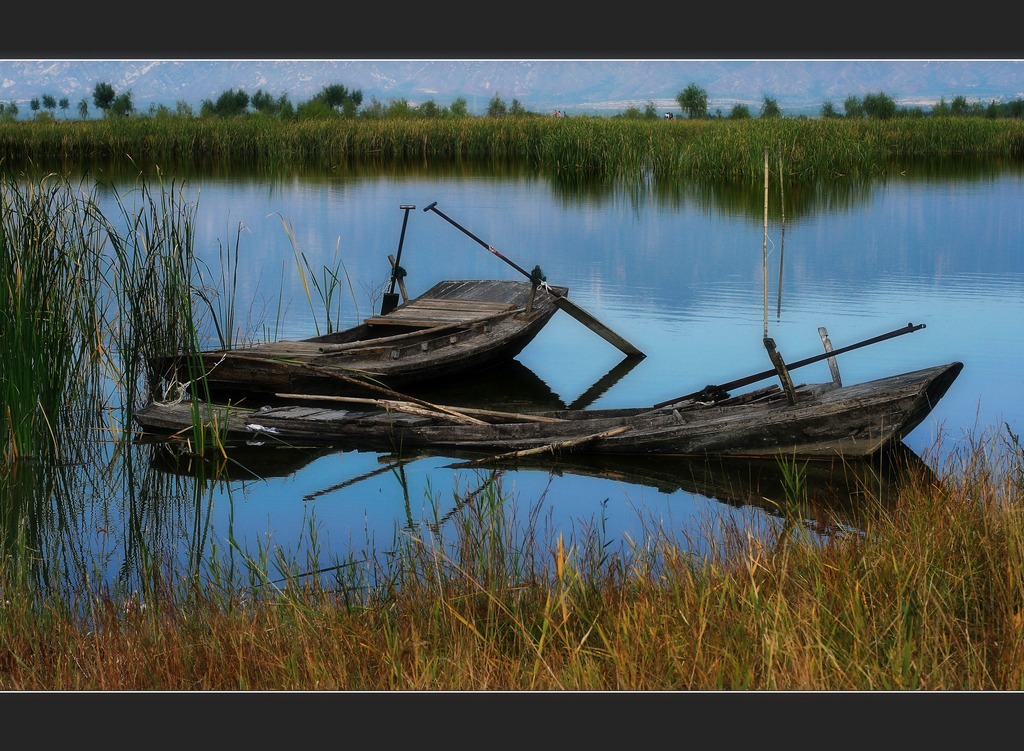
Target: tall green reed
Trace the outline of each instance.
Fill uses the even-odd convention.
[[[72,447],[79,451],[95,443],[83,431],[98,429],[130,432],[131,411],[159,387],[160,378],[146,367],[149,356],[170,351],[195,352],[199,350],[198,327],[203,323],[194,299],[196,269],[193,224],[195,205],[187,200],[181,187],[160,185],[158,194],[143,182],[135,193],[123,196],[114,191],[115,211],[102,208],[98,186],[74,185],[69,179],[50,175],[39,178],[7,178],[0,188],[0,266],[4,270],[0,291],[0,402],[3,457],[7,463],[24,457],[55,458]],[[108,423],[105,416],[120,409],[119,424]]]
[[[355,309],[358,307],[352,283],[340,254],[340,237],[336,243],[334,260],[331,266],[323,266],[318,279],[305,254],[300,248],[292,226],[282,217],[282,222],[286,235],[291,243],[298,273],[312,314],[317,335],[334,332],[341,329],[341,298],[347,288]],[[320,332],[317,305],[323,307],[325,332]],[[318,299],[314,301],[314,290]]]
[[[61,459],[65,450],[82,445],[82,428],[89,427],[91,417],[102,404],[98,402],[107,346],[104,313],[101,302],[104,279],[102,248],[105,239],[104,226],[87,210],[93,199],[88,193],[80,193],[67,181],[48,175],[37,182],[22,182],[9,178],[0,184],[0,266],[4,274],[0,287],[0,439],[3,459],[8,462],[28,457]]]
[[[787,178],[812,180],[884,175],[913,159],[959,157],[1019,159],[1024,147],[1024,121],[1012,118],[910,118],[874,119],[772,118],[647,121],[585,116],[566,118],[526,116],[501,118],[413,119],[313,119],[289,122],[265,118],[212,119],[150,118],[52,123],[0,123],[0,158],[15,163],[27,160],[88,162],[128,156],[136,163],[173,165],[182,168],[268,169],[274,172],[329,164],[336,170],[359,160],[376,160],[383,164],[458,164],[464,161],[523,164],[560,178],[621,179],[760,179],[764,149],[780,150]]]
[[[81,555],[96,544],[82,539],[109,525],[109,507],[91,522],[89,502],[125,504],[125,572],[133,565],[142,581],[159,579],[164,558],[154,558],[152,539],[163,525],[145,523],[143,509],[153,505],[153,499],[140,498],[131,413],[136,406],[157,394],[164,383],[148,366],[149,355],[171,351],[196,352],[204,305],[196,293],[199,274],[194,255],[193,215],[196,207],[180,185],[142,185],[127,194],[53,175],[7,178],[0,185],[0,475],[0,552],[6,583],[31,583],[41,591],[102,578]],[[217,445],[216,430],[209,430],[197,417],[193,443]],[[195,378],[189,387],[194,394],[202,382]]]
[[[125,194],[112,189],[118,222],[108,221],[110,244],[110,291],[115,309],[110,320],[109,330],[117,345],[119,377],[127,426],[131,411],[163,385],[159,376],[148,368],[149,358],[170,352],[197,352],[200,347],[199,327],[203,323],[193,295],[193,280],[196,270],[194,247],[194,214],[197,204],[189,201],[181,185],[160,186],[159,194],[143,181],[136,189]]]

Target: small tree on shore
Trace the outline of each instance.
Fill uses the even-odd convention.
[[[840,118],[841,114],[836,109],[832,101],[830,100],[825,100],[822,105],[820,112],[821,118],[829,119]]]
[[[93,93],[93,103],[96,108],[106,113],[110,108],[115,100],[116,94],[115,90],[109,83],[103,82],[98,82],[94,88]]]
[[[865,114],[864,109],[860,99],[854,95],[849,95],[844,102],[844,107],[845,117],[849,119],[862,118]]]
[[[505,117],[508,113],[508,109],[506,104],[500,97],[500,95],[496,93],[489,102],[487,110],[487,117]]]
[[[132,93],[129,91],[121,94],[116,97],[111,104],[106,114],[113,117],[126,117],[130,115],[134,112],[134,105],[132,99]]]
[[[889,119],[895,117],[897,110],[896,103],[894,99],[883,92],[875,94],[868,94],[863,97],[863,110],[865,115],[872,118],[883,119]]]
[[[706,118],[708,115],[708,95],[706,90],[694,83],[691,83],[683,90],[677,94],[676,100],[683,112],[689,119]]]
[[[325,85],[311,100],[347,117],[354,117],[363,101],[363,94],[361,90],[350,90],[342,84]]]
[[[734,120],[741,119],[747,119],[751,118],[751,112],[747,104],[736,103],[731,109],[727,118]]]
[[[764,119],[777,118],[782,116],[782,111],[778,104],[776,99],[765,95],[762,101],[762,105],[760,111],[760,117]]]

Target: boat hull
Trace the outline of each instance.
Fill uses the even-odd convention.
[[[406,389],[483,371],[515,358],[539,333],[558,309],[554,295],[532,287],[531,283],[499,280],[451,280],[439,283],[419,297],[385,315],[373,316],[358,326],[339,332],[297,341],[276,342],[227,350],[211,350],[187,357],[179,354],[154,358],[150,364],[157,376],[169,382],[194,384],[195,393],[221,398],[283,394],[337,395],[363,393],[376,387]],[[560,295],[567,295],[567,288],[550,288]]]
[[[375,400],[375,409],[341,409],[329,404],[292,404],[259,408],[201,402],[154,403],[134,413],[136,421],[146,432],[188,434],[198,428],[224,437],[259,437],[399,453],[409,450],[429,450],[498,455],[520,452],[567,451],[606,454],[760,457],[783,455],[805,458],[868,457],[900,441],[925,419],[961,372],[963,364],[956,362],[847,386],[819,384],[798,387],[796,404],[791,404],[777,388],[763,389],[755,399],[740,395],[713,405],[689,400],[655,408],[592,410],[561,410],[525,415],[474,415],[456,408]]]

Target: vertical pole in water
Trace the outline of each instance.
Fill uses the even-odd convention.
[[[783,168],[781,146],[781,141],[779,147],[779,155],[780,214],[781,218],[780,235],[780,248],[779,271],[777,299],[777,321],[781,316],[781,308],[783,273],[784,245],[785,214],[784,205],[784,189]]]
[[[767,250],[768,228],[768,177],[769,173],[768,158],[769,153],[766,146],[764,154],[764,227],[763,250],[763,269],[764,325],[763,336],[767,338],[768,332],[768,301]]]

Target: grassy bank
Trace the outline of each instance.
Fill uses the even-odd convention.
[[[39,600],[4,571],[0,634],[0,688],[7,690],[889,690],[1021,690],[1024,686],[1024,452],[1016,437],[1005,433],[970,445],[941,477],[916,475],[884,506],[866,497],[862,527],[820,538],[806,522],[798,482],[787,497],[776,499],[787,521],[754,538],[729,527],[720,519],[707,519],[708,533],[719,541],[705,558],[651,520],[642,539],[612,549],[596,529],[584,530],[578,539],[546,538],[534,521],[510,518],[499,476],[484,477],[479,487],[465,491],[447,535],[426,525],[419,533],[397,531],[385,566],[370,551],[345,561],[252,560],[249,586],[229,585],[220,571],[177,581],[155,575],[151,592],[131,597],[82,592],[77,597]]]
[[[944,118],[847,119],[775,119],[638,121],[588,117],[556,118],[528,116],[445,120],[380,120],[332,119],[285,122],[268,118],[225,119],[137,118],[92,121],[0,122],[0,162],[76,165],[127,159],[138,165],[229,165],[270,170],[314,164],[323,166],[354,161],[457,163],[466,160],[522,163],[551,174],[578,175],[595,178],[717,178],[762,180],[765,149],[770,150],[773,177],[781,171],[787,179],[814,179],[884,175],[914,160],[960,157],[1019,160],[1024,158],[1024,121],[1017,119]]]

